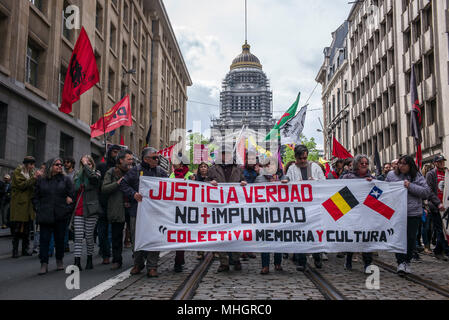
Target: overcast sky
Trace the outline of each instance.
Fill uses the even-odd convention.
[[[301,92],[300,104],[304,104],[316,86],[315,78],[323,62],[323,49],[332,43],[331,33],[337,29],[348,16],[351,6],[347,0],[248,0],[248,42],[251,46],[251,52],[259,58],[270,81],[273,93],[274,117],[279,118],[294,102],[299,91]],[[228,72],[233,59],[241,53],[245,38],[244,27],[244,0],[163,0],[194,85],[188,89],[187,118],[187,130],[193,129],[193,121],[200,120],[203,131],[210,127],[210,116],[219,116],[219,97],[222,81]],[[308,112],[304,132],[308,138],[314,137],[321,148],[324,136],[316,131],[320,128],[318,117],[322,118],[321,85],[319,85],[309,103],[309,109],[321,109]]]

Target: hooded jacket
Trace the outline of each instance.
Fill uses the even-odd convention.
[[[411,181],[411,177],[408,175],[403,175],[402,173],[398,175],[393,171],[388,173],[385,182],[394,182],[407,180],[411,182],[408,189],[407,211],[408,217],[421,217],[423,213],[422,201],[428,198],[431,194],[431,190],[423,176],[419,172],[414,181]]]
[[[61,173],[53,176],[51,176],[51,170],[55,162],[58,160],[62,162],[58,157],[47,162],[45,175],[37,180],[33,200],[33,204],[36,210],[36,219],[39,224],[52,224],[61,221],[65,221],[70,217],[74,204],[67,205],[66,198],[69,197],[74,201],[74,195],[73,184],[70,178]]]

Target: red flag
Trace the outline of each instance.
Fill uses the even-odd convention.
[[[120,145],[123,146],[125,145],[124,138],[121,134],[120,136]]]
[[[416,80],[414,65],[412,65],[410,83],[410,90],[412,107],[411,114],[410,122],[411,130],[411,135],[414,139],[415,143],[417,147],[416,159],[416,163],[419,169],[423,168],[422,167],[422,150],[421,146],[422,140],[421,130],[422,126],[422,111],[421,111]]]
[[[326,162],[325,165],[326,172],[325,173],[325,174],[326,179],[331,172],[331,168],[328,162]]]
[[[166,158],[167,158],[171,161],[173,150],[176,145],[174,145],[172,146],[162,150],[158,151],[158,155],[159,154],[165,157]]]
[[[333,148],[332,155],[340,159],[344,159],[353,158],[353,156],[337,141],[335,137],[333,137]]]
[[[88,90],[94,85],[99,82],[99,74],[93,50],[87,34],[82,27],[79,37],[77,41],[69,64],[62,94],[62,101],[59,111],[69,114],[72,110],[72,104],[79,100],[81,95]]]
[[[129,100],[129,96],[127,96],[117,104],[110,110],[101,118],[97,122],[91,126],[91,137],[93,138],[114,130],[122,126],[132,126],[132,119],[131,108]]]

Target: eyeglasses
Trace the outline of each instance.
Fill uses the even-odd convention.
[[[58,164],[54,164],[54,166],[62,167],[64,165],[61,163],[56,163]]]
[[[367,162],[361,162],[360,165],[364,166],[368,166],[370,164]]]
[[[156,156],[152,157],[146,157],[146,159],[157,160],[159,159],[159,156]]]

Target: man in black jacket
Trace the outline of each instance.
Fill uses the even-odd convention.
[[[167,173],[159,165],[159,156],[156,149],[152,148],[145,148],[142,153],[142,163],[128,171],[120,184],[120,189],[128,199],[132,199],[130,208],[131,226],[131,234],[134,250],[135,240],[136,222],[138,202],[142,202],[143,197],[139,192],[139,188],[140,176],[150,176],[155,177],[168,178]],[[146,259],[147,275],[149,277],[157,277],[157,271],[159,255],[159,252],[151,251],[134,251],[134,262],[134,266],[130,273],[133,275],[139,274],[144,268],[145,261]]]
[[[442,156],[436,156],[434,159],[435,168],[427,173],[426,177],[427,183],[432,191],[431,197],[429,199],[429,207],[437,240],[437,244],[434,250],[435,258],[446,261],[448,260],[444,254],[448,255],[448,246],[444,231],[443,230],[443,225],[440,212],[444,212],[446,208],[444,208],[443,203],[444,183],[446,170],[445,165],[446,159]]]
[[[99,241],[100,252],[102,256],[103,260],[102,264],[109,264],[111,255],[111,243],[109,239],[109,224],[107,218],[107,198],[104,194],[100,193],[99,198],[103,211],[99,216],[97,223],[97,230]],[[118,153],[121,149],[121,147],[117,145],[113,145],[108,148],[107,156],[104,162],[98,164],[97,169],[101,174],[101,180],[100,185],[102,185],[106,172],[111,168],[115,167],[116,163],[116,158]]]

